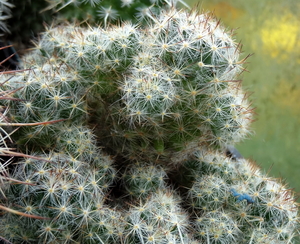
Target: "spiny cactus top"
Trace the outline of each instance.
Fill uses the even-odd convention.
[[[173,162],[179,161],[196,147],[203,144],[212,145],[217,148],[240,141],[249,133],[248,126],[251,119],[251,110],[240,87],[238,76],[243,70],[242,63],[239,59],[240,50],[239,46],[211,15],[198,13],[194,11],[189,13],[171,8],[170,10],[162,10],[159,15],[149,15],[151,19],[147,26],[139,26],[128,23],[103,29],[99,27],[83,28],[71,26],[62,26],[55,28],[50,28],[36,45],[37,50],[24,60],[24,67],[30,70],[9,80],[8,84],[13,87],[24,87],[19,94],[23,102],[17,103],[16,119],[26,122],[30,122],[38,117],[42,119],[62,119],[77,120],[80,113],[88,113],[88,123],[92,125],[104,146],[131,159],[155,160],[163,162],[168,161],[173,157]],[[25,142],[29,146],[31,138],[25,138]],[[43,131],[40,129],[38,137],[42,137]],[[24,138],[19,138],[24,144]]]

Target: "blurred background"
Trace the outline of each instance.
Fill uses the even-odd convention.
[[[282,178],[287,183],[289,188],[293,188],[296,192],[300,193],[300,17],[300,0],[253,0],[249,1],[237,0],[203,0],[199,1],[187,0],[188,4],[204,11],[212,11],[225,27],[236,30],[235,41],[243,43],[243,57],[249,54],[253,54],[248,60],[246,67],[248,71],[242,74],[244,89],[249,92],[249,98],[255,108],[255,120],[252,125],[253,135],[236,147],[244,157],[252,159],[266,172],[271,176]]]

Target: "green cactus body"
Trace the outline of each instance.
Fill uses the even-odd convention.
[[[181,151],[184,156],[202,144],[209,144],[219,148],[227,144],[239,141],[248,134],[248,125],[251,119],[249,107],[239,86],[236,79],[242,68],[238,60],[239,48],[211,16],[203,14],[199,15],[171,9],[161,13],[150,27],[143,29],[129,23],[117,27],[84,29],[71,26],[66,26],[48,30],[40,41],[34,54],[26,60],[29,64],[38,60],[43,64],[52,60],[60,68],[53,68],[53,77],[48,78],[55,86],[51,92],[39,98],[39,103],[43,102],[47,108],[53,108],[54,112],[48,112],[43,118],[55,117],[77,119],[71,105],[85,102],[89,109],[90,119],[89,123],[96,127],[96,133],[105,147],[128,157],[146,161],[169,161],[170,156],[177,152],[177,161],[182,160]],[[65,81],[61,81],[61,62],[67,67]],[[26,101],[31,99],[38,88],[33,88],[34,92],[30,91],[30,95],[25,95]],[[43,81],[48,74],[43,74],[39,79]],[[81,106],[76,112],[80,113],[83,110]]]
[[[37,156],[41,159],[28,159],[19,161],[14,173],[13,178],[27,183],[23,184],[12,184],[7,191],[6,197],[9,199],[14,199],[13,208],[25,213],[41,217],[41,219],[34,219],[15,216],[9,213],[3,216],[1,225],[3,229],[8,235],[12,235],[11,241],[30,243],[38,239],[40,243],[64,242],[71,243],[74,237],[78,240],[86,240],[89,232],[94,232],[96,228],[102,229],[101,234],[97,231],[99,241],[109,240],[108,234],[109,228],[113,228],[113,221],[108,219],[117,214],[113,209],[109,209],[104,203],[106,194],[113,180],[114,170],[111,166],[111,161],[100,154],[97,161],[97,157],[92,167],[90,162],[79,161],[72,157],[58,153],[54,153],[51,155]],[[103,220],[103,227],[98,225]],[[17,224],[17,229],[13,226]]]
[[[160,167],[155,165],[139,163],[128,166],[126,171],[122,175],[123,177],[124,185],[129,194],[134,197],[139,199],[148,198],[151,193],[155,192],[160,189],[166,189],[166,184],[165,180],[167,176],[166,172]]]
[[[49,59],[49,63],[38,65],[23,73],[17,73],[11,79],[3,76],[3,79],[10,79],[8,86],[13,90],[20,89],[15,94],[15,100],[8,100],[6,105],[11,107],[11,121],[21,123],[27,123],[44,122],[56,120],[66,120],[71,119],[80,123],[86,115],[87,111],[85,107],[86,103],[84,99],[84,90],[78,82],[78,76],[76,72],[65,65],[56,63],[54,65]],[[59,133],[59,129],[62,125],[47,124],[31,127],[22,127],[16,132],[15,136],[17,144],[24,149],[25,145],[27,148],[38,147],[43,150],[53,148]]]
[[[128,210],[127,217],[128,226],[127,229],[128,233],[126,233],[127,239],[127,243],[189,243],[193,243],[193,239],[188,235],[187,229],[189,225],[188,216],[181,208],[179,204],[180,202],[171,191],[159,191],[153,195],[146,203],[135,206]]]
[[[276,243],[290,243],[297,228],[297,205],[294,201],[292,192],[283,185],[274,179],[261,173],[257,167],[245,159],[241,159],[237,162],[230,159],[222,155],[206,151],[200,150],[195,152],[196,158],[198,165],[196,169],[190,166],[191,162],[186,162],[186,173],[194,178],[194,182],[187,192],[187,204],[191,206],[195,214],[200,217],[195,218],[194,223],[195,228],[200,233],[199,238],[208,243],[224,243],[228,242],[235,243]]]
[[[7,127],[2,127],[1,148],[4,153],[7,139],[11,137],[16,149],[12,175],[0,182],[2,197],[0,201],[1,216],[0,223],[0,237],[14,243],[56,243],[189,244],[204,243],[208,244],[249,243],[292,243],[299,226],[297,208],[292,192],[278,181],[267,176],[246,159],[226,157],[222,150],[228,145],[233,145],[248,135],[251,118],[251,109],[240,86],[238,76],[243,70],[243,60],[239,61],[240,47],[210,14],[201,14],[195,11],[176,10],[172,1],[165,2],[168,7],[156,12],[146,11],[141,13],[138,23],[108,24],[110,17],[101,14],[106,21],[103,26],[80,27],[68,24],[48,28],[41,36],[34,50],[22,58],[23,71],[1,73],[1,93],[8,95],[0,101],[4,115],[0,119],[21,127],[11,135]],[[59,1],[52,1],[59,8],[72,3],[98,5],[99,1]],[[123,1],[125,7],[132,3]]]

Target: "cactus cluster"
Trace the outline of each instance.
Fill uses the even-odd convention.
[[[279,181],[267,176],[249,160],[225,156],[224,149],[229,145],[233,145],[249,135],[252,110],[241,87],[239,78],[245,59],[240,60],[240,46],[232,38],[232,33],[226,31],[211,14],[176,9],[171,3],[157,12],[145,12],[146,21],[138,24],[127,21],[117,24],[106,24],[102,26],[78,26],[66,24],[48,28],[36,43],[34,50],[22,58],[22,71],[2,74],[0,78],[3,92],[11,96],[1,100],[2,107],[8,111],[5,118],[10,125],[21,125],[13,134],[7,130],[18,153],[9,176],[5,181],[0,181],[3,195],[0,199],[0,209],[4,210],[0,219],[1,239],[11,243],[99,243],[154,244],[175,243],[188,244],[205,243],[210,244],[241,243],[292,243],[299,227],[297,207],[293,194]],[[81,4],[97,5],[99,1],[80,1]]]
[[[29,71],[15,75],[6,83],[15,89],[21,87],[20,96],[21,102],[10,104],[14,120],[21,123],[64,119],[78,123],[94,124],[96,133],[104,146],[131,159],[157,161],[179,161],[195,148],[203,144],[208,144],[217,148],[236,143],[247,135],[251,116],[251,110],[241,90],[237,75],[243,71],[242,62],[238,60],[240,50],[238,46],[210,15],[184,12],[172,9],[152,17],[154,23],[146,30],[129,23],[104,29],[96,27],[87,29],[73,26],[61,26],[48,30],[36,45],[36,50],[24,58],[24,68],[30,68]],[[19,145],[52,147],[56,136],[56,125],[20,129],[17,134]]]
[[[292,243],[294,232],[296,233],[298,226],[297,205],[294,201],[291,191],[286,188],[281,182],[262,173],[257,166],[245,159],[233,160],[223,155],[203,150],[199,150],[195,152],[195,159],[187,162],[182,166],[185,168],[182,180],[183,185],[187,188],[188,205],[193,209],[197,217],[194,222],[195,229],[198,233],[198,237],[204,242],[210,239],[210,243]]]
[[[42,243],[53,243],[69,241],[71,243],[74,237],[88,244],[89,232],[97,228],[102,230],[98,232],[99,240],[109,239],[109,228],[114,226],[111,219],[101,226],[99,222],[103,219],[106,213],[106,207],[104,203],[105,196],[115,175],[115,171],[112,167],[110,158],[99,153],[94,155],[90,162],[86,161],[80,161],[73,157],[69,156],[67,150],[64,154],[50,152],[46,155],[36,155],[37,159],[29,158],[23,161],[19,161],[19,166],[14,169],[13,178],[20,180],[25,183],[12,185],[6,193],[6,199],[14,199],[13,205],[18,207],[14,207],[21,212],[33,215],[35,219],[29,218],[20,218],[16,215],[8,214],[1,224],[5,237],[12,242],[22,241],[31,243],[37,240]],[[113,215],[114,211],[108,208],[109,216]]]

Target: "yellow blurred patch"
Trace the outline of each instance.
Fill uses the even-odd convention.
[[[229,4],[229,3],[224,2],[220,2],[215,4],[211,3],[203,3],[203,7],[206,9],[208,9],[213,12],[214,12],[217,17],[228,24],[230,24],[230,22],[233,22],[239,18],[244,14],[244,11]]]
[[[278,84],[276,88],[276,92],[271,96],[272,103],[277,106],[280,107],[285,110],[288,109],[292,114],[296,115],[300,115],[300,89],[299,84],[297,87],[295,80],[294,82],[290,82],[283,80],[278,83]],[[296,77],[296,79],[294,79],[299,81],[300,77]]]
[[[300,32],[299,30],[300,22],[297,17],[287,11],[286,13],[280,16],[278,15],[272,17],[266,20],[260,32],[263,48],[271,57],[275,58],[279,58],[279,61],[285,60],[293,54],[300,52],[299,36]]]

